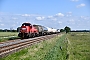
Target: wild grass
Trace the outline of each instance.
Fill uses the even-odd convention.
[[[35,44],[33,45],[20,51],[10,55],[4,58],[1,59],[3,60],[66,60],[66,52],[67,54],[66,48],[66,44],[64,40],[65,40],[65,35],[62,36],[62,38],[60,34],[59,36],[57,36],[54,38],[40,42],[41,43]],[[59,48],[62,47],[62,49]]]
[[[67,35],[68,41],[69,39],[70,44],[68,44],[68,50],[70,53],[70,55],[69,60],[90,60],[90,33],[86,33],[82,32],[84,33],[72,33]]]

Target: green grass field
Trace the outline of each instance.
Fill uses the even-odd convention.
[[[90,60],[90,33],[70,33],[72,34],[68,34],[67,36],[68,40],[67,38],[68,42],[68,48],[69,56],[69,60]]]
[[[4,37],[13,36],[17,36],[18,34],[18,32],[0,32],[0,37]]]
[[[1,59],[2,60],[90,60],[90,33],[82,33],[78,32],[80,33],[73,33],[65,34],[62,36],[58,35],[60,36],[56,36],[56,37],[49,40],[46,40],[37,44],[35,44],[18,52],[17,52],[6,57]],[[60,48],[61,46],[62,48],[62,49]]]
[[[0,42],[6,41],[11,39],[20,38],[18,36],[18,32],[0,32]]]

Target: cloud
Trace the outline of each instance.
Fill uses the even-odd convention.
[[[31,15],[28,14],[24,14],[21,16],[25,16],[26,17]]]
[[[82,7],[87,6],[83,3],[79,5],[77,5],[77,9],[78,8]]]
[[[74,22],[74,20],[72,19],[69,20],[70,22]]]
[[[84,16],[79,16],[82,18],[84,18]]]
[[[11,14],[7,15],[9,14],[0,15],[0,22],[1,20],[0,24],[0,28],[2,29],[6,28],[5,29],[7,28],[10,29],[10,27],[13,27],[15,30],[19,25],[20,27],[23,22],[30,22],[32,24],[37,24],[49,27],[57,28],[61,28],[67,26],[71,26],[73,30],[74,29],[76,29],[80,28],[78,29],[84,28],[82,29],[86,28],[90,28],[89,26],[90,26],[89,22],[90,24],[90,16],[86,16],[80,15],[82,16],[76,16],[72,15],[72,13],[73,12],[69,11],[64,14],[61,12],[62,13],[58,13],[54,15],[45,16],[47,15],[43,16],[45,15],[31,14],[21,14],[19,15],[15,14]],[[28,19],[25,18],[27,17],[21,17],[23,16],[31,16],[26,18]],[[13,21],[10,19],[15,19]],[[76,25],[80,27],[77,28]],[[85,27],[82,26],[86,25],[85,26]],[[15,20],[16,19],[18,20]],[[80,24],[82,25],[79,25]]]
[[[67,17],[71,17],[72,16],[72,12],[67,12],[66,18]]]
[[[4,24],[0,24],[2,26],[4,26]]]
[[[62,22],[60,21],[57,23],[62,24]]]
[[[46,18],[54,21],[58,20],[57,19],[57,18],[53,16],[49,16]]]
[[[36,17],[36,20],[42,20],[46,17]]]
[[[53,22],[54,21],[58,20],[56,18],[52,18]]]
[[[68,24],[75,24],[75,23],[74,19],[70,19],[68,22],[67,20]]]
[[[73,16],[71,15],[65,15],[68,17]]]
[[[63,17],[65,15],[61,13],[58,13],[54,16]]]
[[[86,16],[80,16],[80,18],[86,20],[90,20],[90,17]]]
[[[19,18],[14,18],[14,17],[11,19],[16,20]]]
[[[74,2],[80,1],[78,0],[70,0]]]
[[[53,16],[48,16],[49,19],[53,18]]]

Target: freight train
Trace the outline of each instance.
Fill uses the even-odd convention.
[[[26,38],[40,36],[45,36],[43,35],[53,34],[58,32],[57,29],[47,28],[43,26],[39,25],[33,25],[29,23],[23,23],[20,28],[20,32],[19,32],[18,36],[22,38]]]

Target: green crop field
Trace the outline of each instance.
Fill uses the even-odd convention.
[[[67,35],[68,45],[68,46],[69,60],[90,60],[90,33],[72,33]]]

